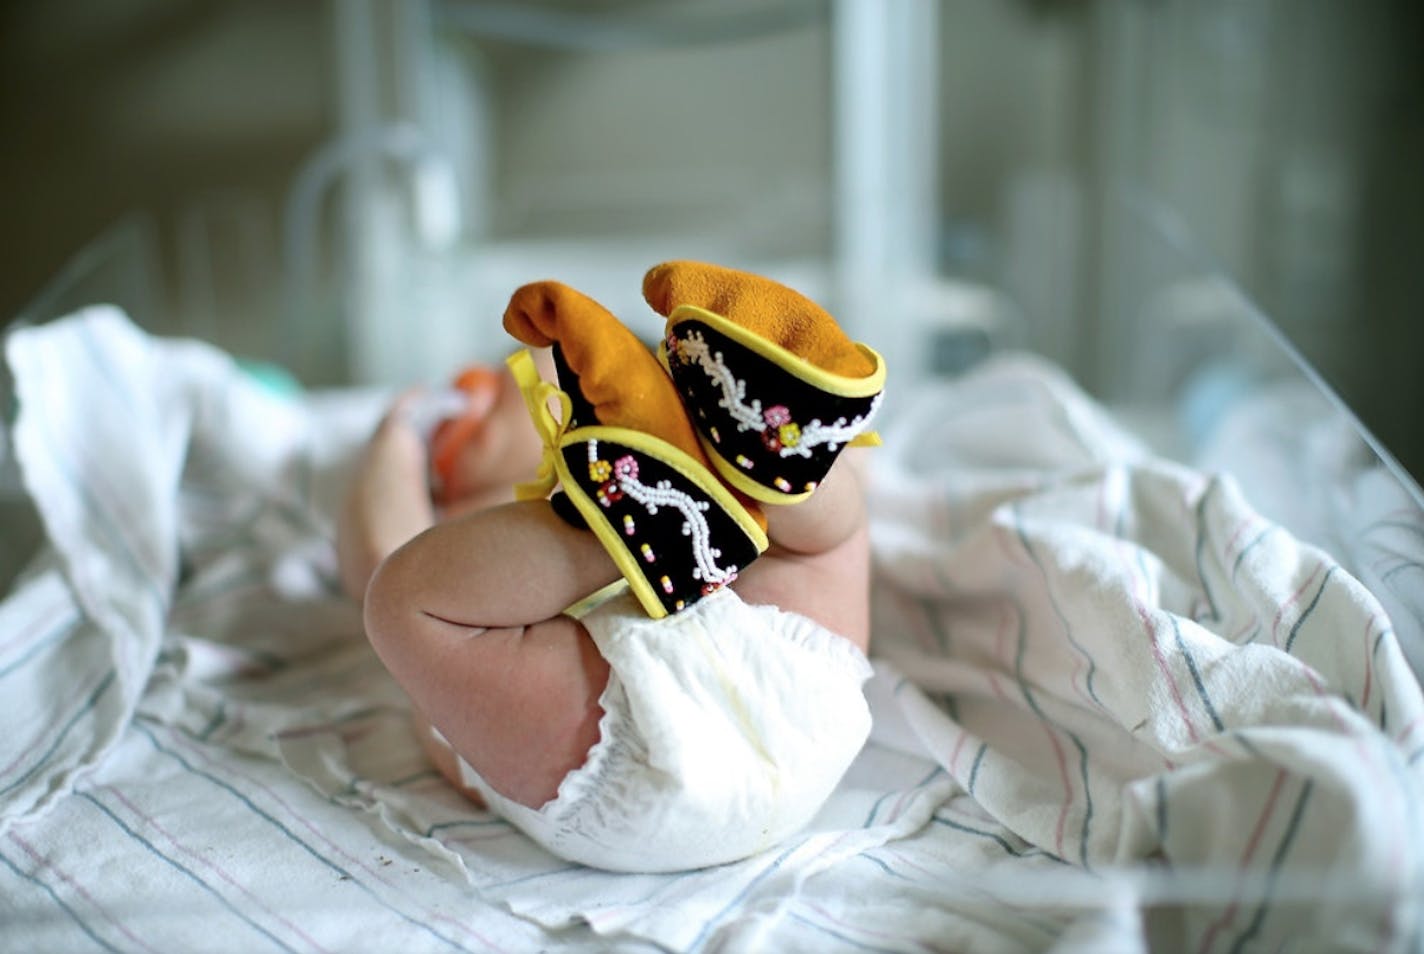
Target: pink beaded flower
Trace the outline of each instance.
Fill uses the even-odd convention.
[[[791,422],[791,415],[788,409],[783,405],[776,405],[763,410],[763,417],[766,423],[771,427],[779,427]]]

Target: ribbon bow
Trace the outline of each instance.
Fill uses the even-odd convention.
[[[528,351],[524,350],[511,355],[506,362],[521,392],[533,424],[543,444],[543,454],[535,479],[514,486],[515,497],[520,500],[540,499],[548,496],[558,481],[557,463],[560,441],[567,429],[572,412],[572,403],[567,393],[540,378],[532,356]],[[549,407],[551,399],[557,399],[559,410],[557,414]]]

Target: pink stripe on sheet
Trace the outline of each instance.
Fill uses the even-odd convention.
[[[923,625],[915,627],[917,640],[921,649],[935,655],[942,655],[947,648],[941,643],[941,634],[937,627],[928,601],[916,598],[909,594],[904,594],[899,597],[902,604],[902,618],[917,618],[922,620]]]
[[[1095,660],[1077,640],[1067,616],[1061,610],[1046,568],[1034,553],[1023,526],[1022,515],[1016,503],[1012,510],[1015,523],[1015,533],[1019,546],[1027,560],[1027,564],[1017,561],[1024,566],[1031,565],[1043,580],[1043,591],[1052,612],[1059,622],[1073,658],[1073,665],[1070,675],[1070,685],[1086,707],[1111,715],[1110,711],[1096,696],[1091,687],[1092,674],[1095,669]],[[1085,661],[1089,669],[1088,675],[1083,677],[1083,668]]]
[[[85,889],[76,879],[56,865],[50,857],[40,855],[35,848],[15,833],[11,831],[9,838],[42,868],[47,868],[63,881],[68,887],[81,897],[125,937],[144,950],[159,954],[156,950],[139,937],[134,934],[117,918]]]
[[[1192,743],[1202,743],[1202,738],[1198,732],[1180,687],[1172,672],[1161,644],[1158,628],[1152,620],[1152,614],[1148,611],[1143,574],[1134,569],[1132,560],[1124,548],[1125,544],[1119,543],[1118,552],[1123,571],[1132,581],[1132,596],[1134,608],[1150,642],[1151,651],[1156,667],[1166,682],[1171,697]],[[1208,739],[1204,744],[1209,751],[1219,755],[1227,755],[1214,741]],[[1234,540],[1254,518],[1246,518],[1233,536]]]
[[[1372,777],[1370,791],[1390,790],[1394,819],[1387,829],[1398,833],[1407,830],[1408,806],[1402,802],[1398,786],[1390,784],[1387,774],[1372,756],[1373,749],[1367,750],[1358,734],[1348,729],[1337,708],[1346,703],[1338,694],[1329,691],[1319,683],[1312,668],[1301,662],[1301,667],[1317,696],[1325,705],[1337,729],[1351,740],[1361,766],[1369,769]],[[1407,840],[1402,837],[1389,838],[1391,883],[1399,886],[1404,862],[1403,850]],[[1389,905],[1384,913],[1382,929],[1386,937],[1392,941],[1395,934],[1396,905]]]
[[[1151,651],[1156,666],[1166,683],[1171,697],[1192,742],[1199,743],[1200,738],[1181,691],[1171,671],[1161,645],[1157,628],[1147,608],[1145,589],[1146,581],[1134,567],[1129,546],[1125,541],[1119,541],[1115,547],[1122,571],[1131,584],[1129,594],[1140,624],[1148,637]]]
[[[1230,559],[1234,550],[1243,534],[1262,519],[1254,514],[1249,514],[1240,520],[1236,528],[1226,542],[1222,552],[1223,558]]]
[[[222,867],[203,854],[195,851],[183,844],[170,832],[153,818],[144,812],[113,785],[103,785],[95,790],[107,791],[137,819],[160,835],[173,847],[215,874],[225,882],[235,888],[256,905],[259,910],[288,929],[312,948],[318,951],[327,951],[318,942],[270,907],[264,904],[262,900]]]
[[[1396,745],[1403,746],[1410,736],[1419,725],[1424,724],[1424,715],[1420,715],[1413,719],[1397,732],[1395,739]]]
[[[1006,560],[1013,566],[1023,567],[1034,564],[1030,555],[1025,554],[1021,536],[1014,527],[1007,526],[996,519],[993,523],[993,531],[991,535],[998,544]]]
[[[175,728],[165,726],[166,734],[175,745],[184,749],[211,768],[220,769],[229,776],[243,780],[252,789],[263,793],[292,819],[314,836],[347,864],[368,874],[375,880],[416,904],[427,919],[451,925],[492,950],[503,951],[499,945],[459,920],[424,906],[402,885],[386,876],[378,867],[374,867],[352,855],[331,839],[312,821],[293,807],[274,790],[254,777],[215,760],[199,745],[191,741]]]
[[[970,736],[968,730],[961,727],[957,739],[950,756],[949,773],[958,779],[958,761],[962,752],[966,742]]]
[[[1060,780],[1064,789],[1064,799],[1057,818],[1055,829],[1055,852],[1058,858],[1066,858],[1063,847],[1067,819],[1076,798],[1076,794],[1063,750],[1055,730],[1047,721],[1041,722],[1050,741],[1059,770]]]
[[[1371,693],[1373,677],[1373,660],[1372,637],[1375,627],[1379,625],[1387,627],[1388,621],[1373,615],[1367,622],[1363,634],[1364,660],[1364,679],[1360,705],[1362,710],[1367,710]]]
[[[1282,768],[1277,773],[1262,810],[1252,831],[1238,865],[1238,870],[1245,870],[1250,864],[1268,823],[1274,814],[1287,774]],[[1209,926],[1199,946],[1199,951],[1203,953],[1209,951],[1217,934],[1231,923],[1239,907],[1239,901],[1233,900],[1220,917]]]
[[[133,528],[148,526],[148,516],[127,505],[132,494],[117,492],[109,482],[102,479],[111,469],[105,461],[94,458],[96,451],[88,442],[78,447],[51,439],[47,443],[51,451],[66,462],[71,471],[62,475],[66,482],[88,497],[115,535],[124,553],[157,590],[164,577],[160,559],[153,549],[157,542],[152,536],[135,532]],[[56,376],[54,380],[63,380],[63,376]],[[40,431],[48,436],[52,432]]]
[[[112,682],[116,672],[111,669],[106,671],[90,686],[73,696],[84,699],[83,705],[65,719],[53,720],[45,727],[50,731],[35,737],[26,748],[17,754],[10,763],[0,769],[0,781],[14,773],[35,751],[48,742],[51,749],[57,748],[78,719],[91,712],[98,698]],[[2,794],[19,785],[18,781],[0,790]],[[31,774],[36,770],[33,764],[27,774]]]
[[[1322,562],[1317,564],[1307,579],[1300,586],[1279,608],[1270,628],[1273,645],[1280,649],[1278,632],[1285,613],[1299,601],[1303,595],[1311,586],[1319,574],[1326,569],[1326,564]]]
[[[4,660],[11,653],[32,643],[38,644],[56,634],[61,629],[78,623],[82,618],[67,587],[61,584],[54,587],[55,599],[34,608],[27,601],[26,625],[9,635],[7,639],[0,640],[0,660]],[[5,667],[0,664],[0,671]]]
[[[894,943],[896,950],[903,950],[908,943],[915,948],[936,954],[948,954],[959,948],[929,944],[914,935],[873,930],[862,923],[857,924],[838,917],[822,906],[808,900],[802,900],[805,907],[815,912],[823,921],[841,930],[829,932],[838,939],[855,945],[855,937],[866,937]]]
[[[1020,674],[1014,681],[1023,699],[1024,703],[1037,718],[1051,746],[1058,768],[1060,780],[1064,791],[1064,797],[1055,826],[1055,853],[1060,858],[1065,858],[1063,847],[1067,818],[1076,798],[1076,794],[1066,756],[1058,736],[1060,731],[1065,731],[1051,722],[1032,700]]]
[[[1255,616],[1253,610],[1253,615],[1247,620],[1233,633],[1228,638],[1229,642],[1239,645],[1242,637],[1248,632],[1259,625],[1259,618]]]
[[[1192,742],[1199,743],[1200,737],[1191,718],[1178,685],[1171,672],[1161,645],[1156,627],[1140,603],[1134,601],[1141,622],[1149,638],[1152,656],[1157,667],[1167,684],[1171,697]]]

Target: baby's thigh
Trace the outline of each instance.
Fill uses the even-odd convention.
[[[467,783],[461,770],[459,758],[449,744],[436,736],[434,728],[424,716],[417,711],[414,718],[414,727],[418,740],[435,769],[454,787],[466,797],[481,807],[488,807],[481,792]]]
[[[439,675],[405,687],[422,716],[441,733],[454,749],[498,794],[534,809],[554,798],[565,775],[584,764],[589,749],[599,740],[600,702],[610,671],[582,624],[562,615],[530,626],[487,630],[464,640],[440,662]],[[454,760],[434,757],[440,745],[426,743],[439,770],[465,791]]]

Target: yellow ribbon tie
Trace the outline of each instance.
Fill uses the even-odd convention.
[[[571,400],[565,392],[540,378],[531,353],[526,350],[511,355],[506,362],[521,392],[533,424],[543,444],[543,455],[534,481],[517,484],[513,490],[518,500],[541,499],[548,496],[558,481],[557,462],[560,440],[567,429],[572,410]],[[556,399],[560,409],[557,415],[549,406],[550,399]]]

